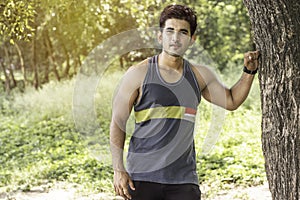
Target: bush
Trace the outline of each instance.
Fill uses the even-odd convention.
[[[3,99],[0,120],[0,187],[8,186],[10,190],[21,189],[28,190],[31,186],[40,184],[45,180],[50,181],[67,181],[81,184],[99,191],[111,191],[112,185],[103,185],[103,180],[112,180],[112,170],[109,163],[101,162],[91,155],[85,139],[82,134],[78,132],[72,119],[72,109],[73,81],[66,81],[61,83],[51,82],[38,91],[30,89],[24,94],[16,94],[12,99]],[[103,128],[97,132],[105,131],[107,134],[107,128]],[[107,119],[105,123],[107,126]]]

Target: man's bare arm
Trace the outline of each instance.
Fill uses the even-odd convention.
[[[125,169],[123,156],[124,150],[124,146],[126,135],[126,124],[134,104],[138,98],[139,92],[138,92],[144,78],[144,73],[145,67],[141,65],[130,68],[128,71],[127,71],[122,80],[115,94],[113,101],[112,118],[110,128],[110,146],[112,157],[114,172],[114,185],[116,194],[121,196],[127,199],[131,198],[128,191],[128,184],[133,191],[135,189],[132,181]]]
[[[198,73],[197,79],[203,87],[202,92],[202,96],[207,100],[212,103],[222,107],[228,110],[235,110],[244,102],[248,95],[251,88],[254,77],[254,75],[243,72],[241,77],[234,86],[229,89],[221,83],[213,73],[207,68],[201,67],[201,72],[202,76],[198,75],[201,73]],[[258,62],[257,59],[260,52],[249,52],[245,54],[244,63],[248,70],[252,71],[256,70],[258,66]],[[248,59],[250,55],[251,59]]]
[[[110,128],[110,146],[112,157],[113,166],[114,172],[114,186],[116,194],[121,196],[127,199],[131,199],[128,190],[128,184],[133,191],[135,189],[133,183],[126,170],[124,166],[124,161],[123,156],[124,150],[124,146],[126,135],[126,123],[128,119],[130,111],[130,103],[128,104],[125,102],[131,102],[126,100],[129,99],[120,93],[127,92],[122,87],[123,91],[116,95],[116,99],[113,104],[114,104],[113,114],[111,123]],[[135,94],[130,95],[134,98]]]

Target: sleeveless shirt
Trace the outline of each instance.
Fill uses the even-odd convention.
[[[166,184],[182,184],[187,183],[198,184],[198,179],[196,171],[196,160],[194,142],[194,127],[196,111],[201,99],[200,89],[193,72],[188,61],[184,59],[183,72],[180,80],[174,83],[168,83],[161,77],[158,66],[158,55],[149,59],[148,68],[142,88],[142,92],[140,100],[134,107],[135,121],[135,128],[130,141],[127,159],[127,170],[132,179],[136,181],[145,181]]]

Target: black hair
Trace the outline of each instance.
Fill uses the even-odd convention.
[[[160,16],[160,19],[159,24],[161,29],[164,28],[165,24],[165,22],[169,19],[176,19],[185,20],[190,24],[191,34],[192,36],[195,32],[197,27],[197,19],[196,12],[190,8],[184,5],[170,5],[166,7],[165,7]]]

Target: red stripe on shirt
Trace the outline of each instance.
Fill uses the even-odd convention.
[[[197,112],[198,111],[192,108],[185,108],[185,113],[188,114],[196,115]]]

